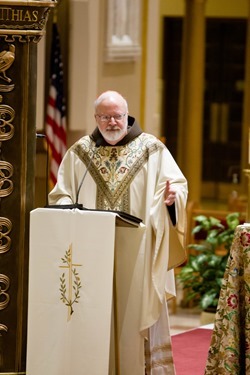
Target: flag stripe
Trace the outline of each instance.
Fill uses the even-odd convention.
[[[49,183],[50,187],[54,186],[57,180],[58,169],[67,148],[66,129],[65,101],[63,87],[63,68],[60,44],[60,40],[57,26],[54,22],[53,27],[51,53],[50,84],[46,115],[46,121],[45,128],[50,155],[50,164]]]

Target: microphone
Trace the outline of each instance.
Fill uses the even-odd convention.
[[[78,203],[79,195],[81,189],[87,173],[89,169],[91,163],[98,149],[101,145],[103,141],[103,139],[102,138],[98,138],[95,144],[96,150],[94,151],[92,156],[87,166],[77,191],[76,198],[76,203],[72,204],[68,204],[62,205],[59,204],[55,205],[46,205],[45,208],[64,209],[75,209],[92,211],[96,211],[107,212],[107,211],[112,212],[119,215],[119,216],[127,221],[129,220],[130,221],[138,225],[142,222],[142,219],[141,219],[130,214],[126,212],[114,210],[102,210],[90,209],[83,207],[83,205]]]
[[[36,138],[46,138],[46,135],[41,133],[36,133]]]
[[[77,207],[78,209],[79,207],[83,208],[81,204],[78,203],[79,195],[81,189],[86,176],[89,170],[90,165],[93,159],[96,154],[96,153],[102,142],[102,138],[98,138],[95,145],[96,149],[93,154],[87,166],[84,174],[81,181],[77,191],[76,197],[76,201],[75,204]]]
[[[88,210],[87,208],[83,207],[83,205],[79,203],[78,204],[79,195],[81,188],[87,173],[89,169],[91,163],[97,151],[97,149],[94,152],[87,166],[84,174],[81,181],[77,191],[76,198],[76,203],[72,204],[68,204],[62,205],[59,204],[51,205],[46,204],[45,208],[64,209],[76,209],[76,208],[80,210]],[[98,138],[96,142],[95,147],[98,149],[102,142],[102,138]]]

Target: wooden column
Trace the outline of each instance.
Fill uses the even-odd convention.
[[[204,78],[205,52],[205,4],[206,0],[186,0],[186,10],[184,22],[183,37],[182,64],[179,108],[178,147],[178,162],[189,183],[189,199],[195,201],[199,202],[201,197],[202,167],[202,150],[203,116]]]
[[[36,131],[36,80],[37,58],[37,44],[43,35],[50,8],[56,5],[54,1],[1,0],[0,5],[0,374],[25,374],[26,360],[26,348],[28,277],[29,221],[29,213],[33,208],[34,198]]]

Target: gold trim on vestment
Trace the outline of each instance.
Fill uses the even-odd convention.
[[[155,346],[149,351],[148,348],[145,352],[145,356],[146,360],[147,368],[148,371],[154,368],[161,367],[169,365],[173,365],[172,348],[171,343],[166,343],[161,345]],[[161,358],[158,358],[153,360],[152,358],[154,354],[158,353],[160,353]]]
[[[84,163],[88,167],[88,171],[96,183],[97,189],[96,208],[105,210],[109,209],[130,212],[130,207],[129,186],[143,166],[147,163],[149,156],[153,153],[158,151],[161,145],[154,137],[150,137],[143,132],[141,135],[125,145],[119,146],[103,146],[99,148],[98,152],[95,152],[95,143],[86,137],[82,138],[73,150]]]

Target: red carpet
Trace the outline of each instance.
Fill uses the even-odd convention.
[[[176,369],[176,375],[204,375],[204,372],[212,333],[212,329],[205,329],[200,328],[192,330],[172,336],[172,342],[173,356]]]

